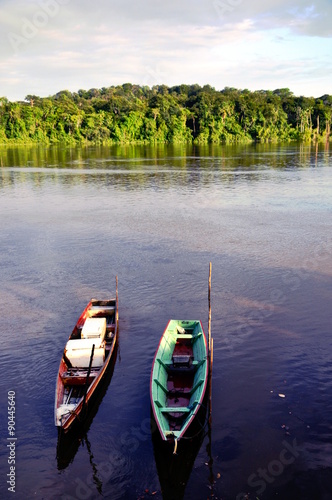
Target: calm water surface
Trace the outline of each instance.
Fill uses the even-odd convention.
[[[1,404],[2,442],[0,453],[0,498],[14,498],[8,490],[7,392],[11,390],[16,393],[16,499],[163,499],[199,499],[293,499],[332,499],[332,343],[331,320],[332,280],[332,157],[329,148],[298,145],[274,146],[187,148],[14,148],[0,149],[0,264]],[[151,433],[149,383],[152,358],[168,319],[201,319],[207,332],[208,306],[207,296],[208,266],[212,261],[212,331],[214,339],[212,422],[196,440],[180,448],[176,457],[168,457]],[[55,381],[62,350],[79,315],[91,297],[106,297],[115,291],[115,275],[119,275],[120,327],[116,357],[85,428],[65,441],[60,440],[53,422]]]

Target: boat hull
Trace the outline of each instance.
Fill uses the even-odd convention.
[[[54,419],[57,427],[66,432],[72,427],[75,421],[82,421],[85,417],[86,411],[90,400],[97,389],[110,364],[117,340],[118,318],[118,304],[117,298],[104,301],[91,300],[86,307],[79,318],[70,336],[63,353],[59,367],[56,386]]]
[[[203,403],[208,379],[208,355],[207,344],[202,323],[196,320],[170,320],[160,340],[153,362],[150,381],[150,395],[153,414],[161,436],[164,441],[171,441],[178,440],[184,437],[197,415]]]

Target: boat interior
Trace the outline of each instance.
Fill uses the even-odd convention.
[[[114,345],[116,321],[116,301],[99,301],[93,300],[90,305],[82,315],[74,329],[66,345],[63,356],[63,360],[60,370],[60,376],[63,386],[63,396],[57,412],[58,418],[67,413],[73,410],[83,397],[91,383],[97,378],[104,364],[106,359],[110,354]]]
[[[166,343],[173,342],[173,347],[165,345],[165,350],[170,352],[170,356],[157,356],[156,361],[158,366],[156,375],[153,380],[158,389],[154,392],[155,397],[154,400],[156,406],[161,414],[165,429],[169,431],[179,431],[183,426],[187,418],[191,412],[199,402],[202,388],[205,380],[204,373],[204,369],[206,361],[206,352],[199,348],[197,342],[198,338],[202,336],[202,332],[198,331],[197,323],[188,328],[176,327],[174,334],[169,335],[165,340]]]

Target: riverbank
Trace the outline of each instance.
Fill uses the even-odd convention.
[[[330,140],[332,117],[332,96],[326,94],[319,98],[296,96],[288,89],[252,91],[227,88],[219,92],[210,86],[191,85],[142,87],[130,84],[100,89],[81,90],[77,92],[61,91],[47,99],[29,94],[23,102],[12,102],[0,97],[0,144],[41,144],[46,145],[64,143],[69,145],[102,144],[107,145],[126,144],[232,144],[258,142],[318,141],[325,142]]]

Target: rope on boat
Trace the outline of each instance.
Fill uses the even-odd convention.
[[[209,418],[207,416],[203,424],[200,421],[198,417],[197,416],[197,420],[201,428],[199,429],[197,433],[191,436],[182,436],[181,439],[184,440],[190,440],[195,438],[203,431],[205,431],[207,424],[208,426],[208,422]],[[206,405],[205,405],[201,403],[197,403],[197,407],[199,405],[204,408],[205,408],[205,412],[207,408]]]
[[[177,449],[178,443],[177,438],[175,438],[174,443],[174,448],[173,455],[177,455]]]

